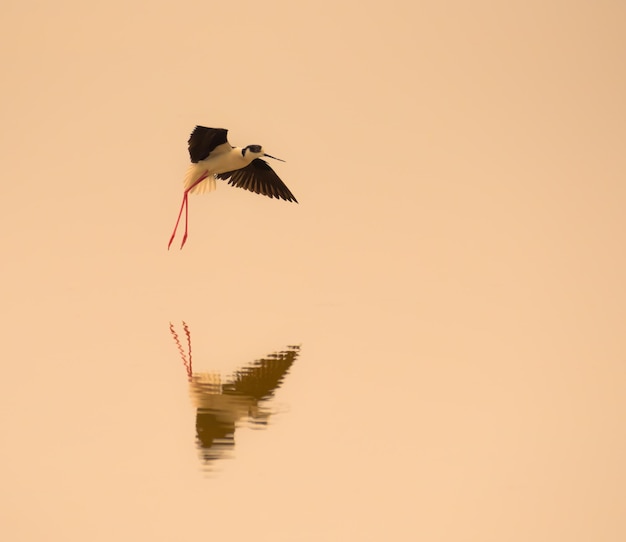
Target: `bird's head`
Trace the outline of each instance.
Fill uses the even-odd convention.
[[[266,153],[263,149],[261,145],[249,145],[241,149],[242,156],[247,160],[251,161],[257,158],[266,157],[285,162],[283,159],[277,158]]]

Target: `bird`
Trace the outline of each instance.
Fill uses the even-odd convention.
[[[183,212],[185,210],[185,230],[180,249],[186,244],[188,233],[188,193],[199,194],[216,190],[216,179],[228,181],[228,184],[270,197],[298,203],[295,197],[266,161],[260,158],[265,157],[284,162],[284,160],[267,154],[261,145],[252,144],[242,148],[232,146],[227,139],[228,130],[223,128],[211,128],[197,125],[188,139],[188,148],[191,162],[184,180],[184,191],[181,205],[175,227],[168,244],[168,251],[173,241]]]

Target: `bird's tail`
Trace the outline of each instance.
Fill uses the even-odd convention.
[[[201,176],[205,174],[206,170],[197,164],[192,164],[187,171],[184,181],[184,189],[186,190],[194,184]],[[216,180],[213,175],[209,175],[207,178],[199,183],[190,190],[190,193],[195,194],[201,194],[212,191],[216,189]]]

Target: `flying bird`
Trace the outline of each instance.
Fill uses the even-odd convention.
[[[231,146],[227,139],[227,129],[196,126],[189,138],[188,145],[191,163],[184,180],[184,194],[176,224],[168,245],[168,251],[175,236],[184,209],[185,212],[185,230],[181,245],[182,250],[188,235],[188,193],[199,194],[216,190],[216,179],[225,180],[231,185],[273,198],[296,202],[296,198],[262,157],[283,161],[266,153],[261,145],[251,145],[241,148]]]

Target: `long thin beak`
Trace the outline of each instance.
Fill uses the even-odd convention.
[[[285,160],[280,159],[265,153],[264,156],[280,161],[285,162]]]

